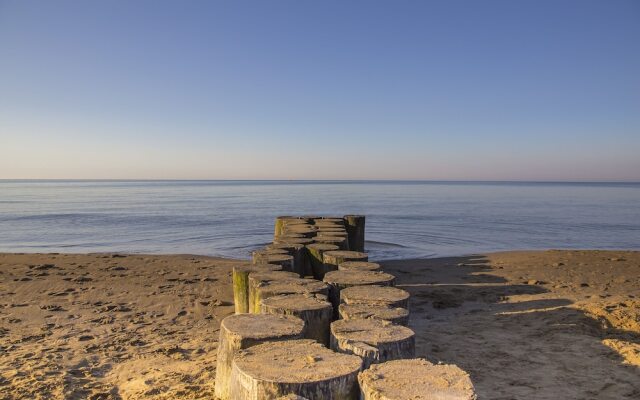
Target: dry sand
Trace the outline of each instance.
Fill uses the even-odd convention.
[[[233,312],[231,277],[232,261],[198,256],[0,254],[0,399],[58,399],[213,398],[217,342],[220,320]],[[412,293],[410,327],[416,331],[416,356],[443,363],[456,364],[469,372],[481,399],[640,399],[640,252],[606,251],[550,251],[542,252],[512,252],[460,258],[383,262],[385,271],[398,276],[398,286]]]

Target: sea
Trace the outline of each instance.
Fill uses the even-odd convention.
[[[0,180],[0,252],[58,252],[62,253],[117,252],[155,254],[195,254],[247,259],[251,251],[272,241],[274,218],[279,215],[325,215],[366,214],[366,248],[372,260],[378,260],[456,256],[508,250],[551,249],[640,249],[640,183],[492,182],[396,181],[172,181]]]

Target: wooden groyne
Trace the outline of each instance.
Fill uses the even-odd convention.
[[[371,261],[365,251],[365,217],[361,215],[347,215],[343,217],[302,216],[283,216],[275,218],[273,243],[252,253],[252,263],[237,265],[232,273],[236,314],[222,320],[218,351],[216,383],[216,397],[227,400],[298,399],[318,400],[325,399],[355,400],[360,399],[446,399],[473,400],[477,397],[468,374],[454,365],[435,365],[423,359],[415,359],[415,334],[409,327],[409,293],[395,286],[395,276],[384,272],[380,264]]]

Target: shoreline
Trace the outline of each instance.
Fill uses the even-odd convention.
[[[219,320],[234,312],[230,273],[233,264],[244,261],[205,256],[108,253],[73,254],[61,253],[0,253],[0,368],[0,397],[15,398],[213,398]],[[416,333],[416,355],[434,362],[455,363],[470,373],[480,398],[502,399],[515,398],[547,399],[564,398],[625,399],[640,395],[640,383],[636,383],[640,368],[640,252],[624,250],[548,250],[544,251],[513,251],[464,256],[380,261],[385,270],[398,277],[398,286],[412,293],[410,326]]]

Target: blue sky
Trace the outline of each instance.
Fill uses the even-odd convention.
[[[298,179],[593,180],[640,180],[640,2],[636,1],[176,1],[0,1],[0,178]]]

